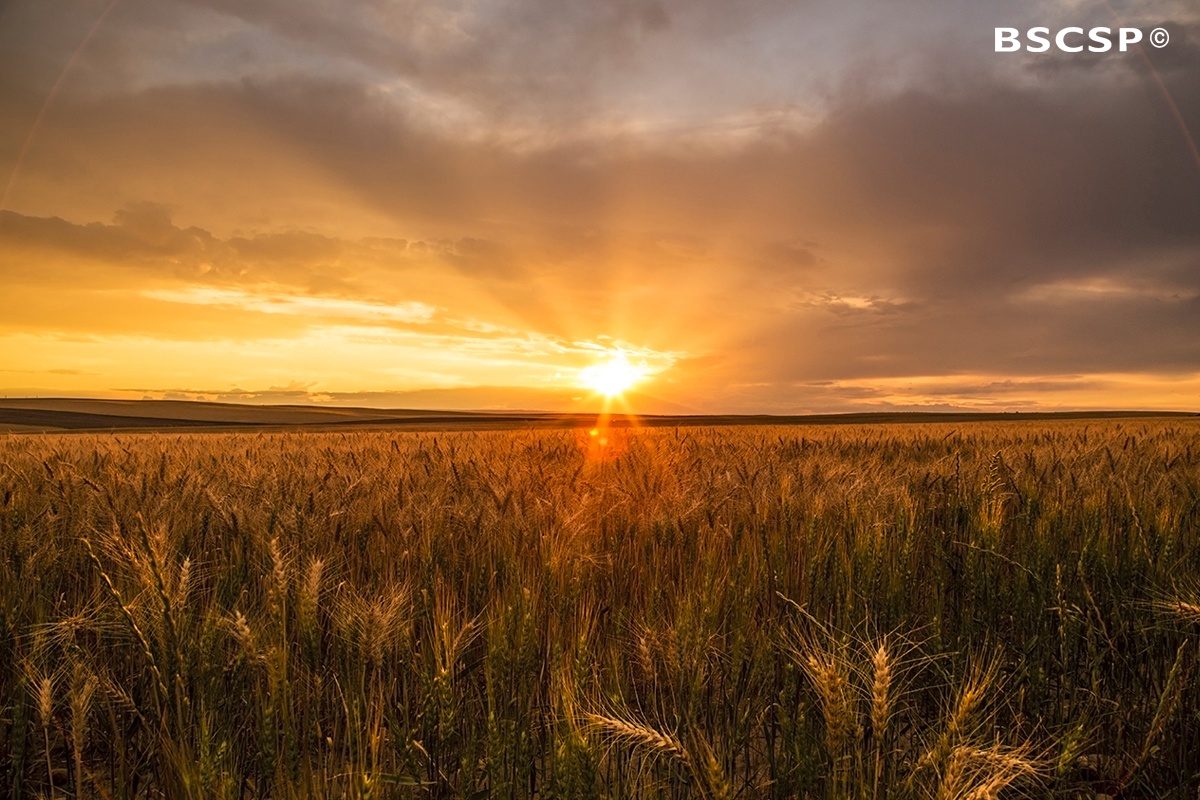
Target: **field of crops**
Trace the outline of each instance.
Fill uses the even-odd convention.
[[[0,441],[0,796],[132,798],[317,797],[809,798],[1198,797],[1200,764],[1200,420],[1109,421],[511,432],[7,435]]]

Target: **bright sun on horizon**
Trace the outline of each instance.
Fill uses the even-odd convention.
[[[578,377],[580,385],[609,398],[619,396],[647,377],[648,371],[646,366],[632,363],[623,351],[616,351],[608,354],[603,361],[580,369]]]

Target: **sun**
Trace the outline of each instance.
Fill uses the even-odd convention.
[[[615,351],[608,354],[604,361],[580,369],[578,377],[580,385],[610,398],[618,396],[628,390],[647,376],[648,372],[645,366],[631,363],[623,351]]]

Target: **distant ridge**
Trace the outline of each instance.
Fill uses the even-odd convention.
[[[0,399],[0,431],[162,431],[399,429],[430,430],[588,427],[596,423],[597,414],[524,411],[456,411],[286,405],[255,405],[179,400],[110,400],[61,398]],[[796,415],[612,415],[610,425],[621,426],[835,425],[913,423],[1160,418],[1197,418],[1195,412],[1132,411],[1002,412],[861,412]]]

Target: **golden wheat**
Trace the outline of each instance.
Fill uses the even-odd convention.
[[[1200,752],[1200,698],[1195,686],[1197,600],[1188,576],[1200,573],[1200,429],[1192,419],[625,430],[603,454],[573,431],[34,435],[0,436],[0,796],[191,797],[636,797],[983,798],[1121,790],[1129,797],[1194,791]]]

